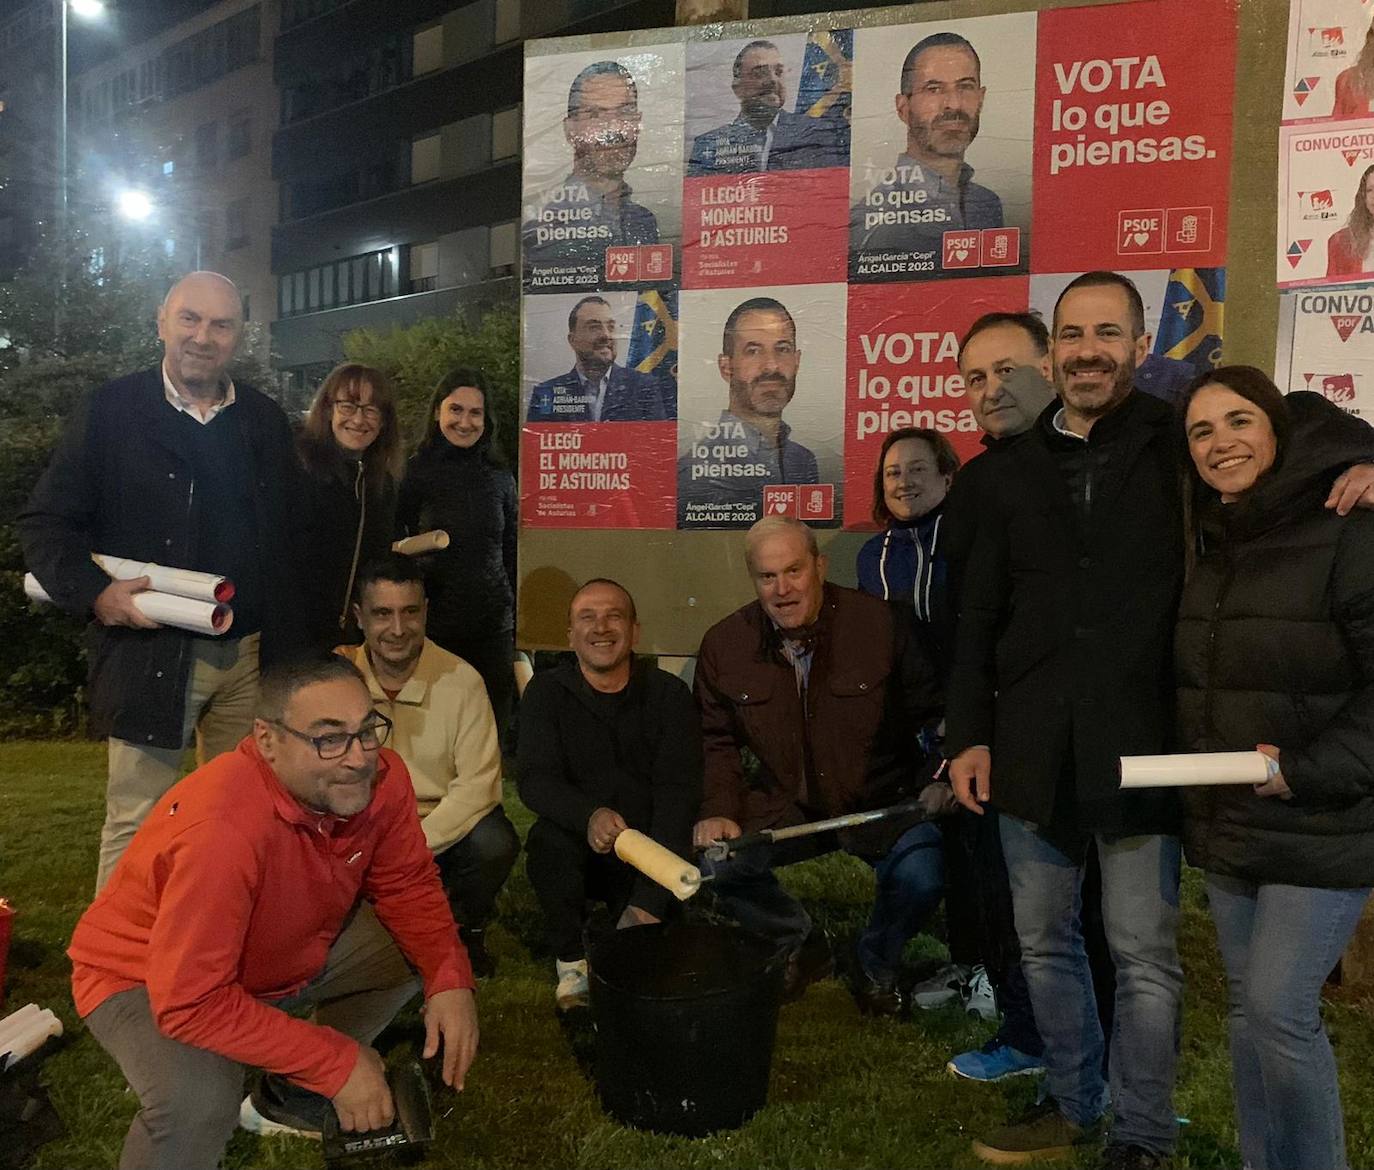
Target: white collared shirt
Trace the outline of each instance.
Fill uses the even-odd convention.
[[[226,379],[224,395],[221,400],[206,409],[202,408],[199,403],[184,397],[176,388],[167,371],[165,358],[161,368],[163,378],[166,401],[175,409],[188,415],[204,425],[210,422],[235,401],[235,389],[231,379]]]
[[[1056,412],[1052,419],[1052,426],[1062,435],[1085,443],[1088,441],[1087,437],[1076,433],[1068,428],[1065,421],[1065,410],[1062,406]]]

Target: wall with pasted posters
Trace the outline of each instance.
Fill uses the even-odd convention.
[[[1251,0],[1136,0],[1044,9],[1026,0],[1027,11],[983,15],[970,3],[941,20],[923,6],[877,12],[529,43],[526,72],[522,525],[544,540],[557,529],[622,533],[656,549],[734,549],[714,538],[781,511],[825,529],[870,529],[873,462],[885,435],[903,426],[927,426],[946,434],[963,460],[978,456],[981,436],[956,365],[960,337],[983,312],[1035,308],[1049,316],[1056,294],[1076,273],[1105,267],[1135,276],[1146,303],[1151,353],[1136,385],[1163,398],[1220,358],[1226,291],[1239,8]],[[615,319],[613,342],[572,346],[571,309],[589,295],[606,303],[585,315]],[[531,244],[542,221],[577,239]]]

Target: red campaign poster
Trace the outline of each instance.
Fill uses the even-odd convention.
[[[686,289],[843,282],[846,278],[848,249],[848,170],[833,168],[691,178],[685,179],[683,206],[683,285]]]
[[[1237,24],[1235,0],[1154,0],[1147,2],[1041,12],[1038,26],[1032,262],[1034,272],[1073,272],[1101,268],[1124,270],[1225,265]]]
[[[673,529],[676,524],[676,422],[526,424],[521,431],[521,525],[536,528]]]
[[[968,406],[957,363],[958,341],[979,316],[992,311],[1024,309],[1029,301],[1029,279],[1023,276],[954,281],[850,286],[848,305],[848,369],[845,418],[843,528],[871,528],[872,475],[884,437],[891,431],[907,427],[932,428],[946,435],[963,463],[980,451],[981,432]]]

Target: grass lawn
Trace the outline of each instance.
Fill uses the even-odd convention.
[[[969,1150],[970,1137],[1028,1103],[1033,1089],[1022,1082],[1006,1088],[956,1082],[943,1069],[950,1054],[985,1040],[990,1028],[950,1010],[896,1023],[862,1020],[841,983],[827,979],[781,1013],[768,1107],[741,1130],[695,1141],[637,1132],[611,1122],[599,1109],[593,1083],[581,1069],[553,1013],[551,962],[530,956],[536,928],[534,901],[521,864],[517,866],[490,934],[501,972],[480,991],[482,1046],[464,1095],[437,1099],[438,1137],[426,1167],[968,1167],[980,1165]],[[41,1148],[34,1168],[113,1167],[135,1105],[117,1069],[86,1033],[72,1011],[64,946],[92,888],[104,785],[104,746],[73,743],[0,744],[0,892],[18,908],[8,982],[7,1011],[34,1000],[60,1014],[73,1041],[47,1063],[45,1081],[68,1135]],[[1176,1165],[1190,1167],[1240,1166],[1231,1109],[1220,964],[1195,875],[1189,874],[1181,942],[1187,979],[1183,1049],[1176,1104],[1191,1123],[1183,1132]],[[1341,1068],[1351,1165],[1374,1167],[1374,1002],[1341,998],[1326,1012]],[[785,878],[831,932],[850,937],[864,917],[872,884],[865,867],[850,858],[829,858],[789,870]],[[240,1132],[228,1148],[226,1167],[315,1167],[323,1164],[317,1145],[303,1141],[254,1138]],[[531,818],[511,795],[507,804],[523,833]],[[937,956],[938,944],[922,939],[914,958]]]

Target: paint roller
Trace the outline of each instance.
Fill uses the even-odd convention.
[[[614,850],[618,857],[670,892],[680,901],[685,901],[698,892],[703,880],[700,870],[694,865],[680,857],[640,831],[626,828],[615,837]]]
[[[433,530],[397,540],[391,546],[393,552],[407,556],[417,556],[422,554],[446,549],[450,542],[449,534],[443,530]]]

